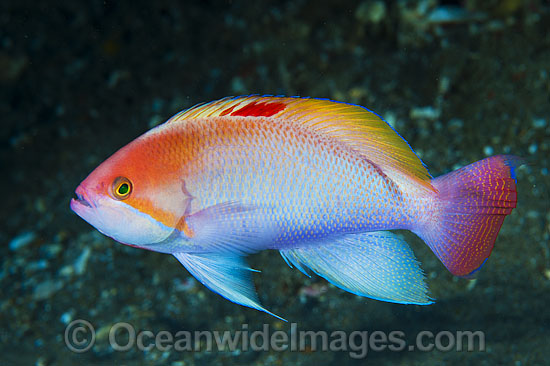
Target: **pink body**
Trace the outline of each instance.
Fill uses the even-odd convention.
[[[184,111],[122,148],[93,172],[77,189],[78,199],[71,202],[73,210],[104,233],[126,244],[173,254],[200,280],[213,290],[238,303],[264,310],[251,295],[228,289],[211,270],[226,266],[240,267],[243,254],[266,249],[279,249],[288,262],[303,270],[307,267],[348,291],[382,300],[409,303],[429,303],[421,272],[407,244],[386,230],[408,229],[422,237],[452,273],[469,277],[489,255],[503,220],[515,205],[516,198],[513,169],[520,161],[513,157],[493,157],[434,180],[406,142],[375,114],[361,107],[315,99],[267,97],[225,98]],[[358,262],[354,273],[340,268],[344,259]],[[376,284],[364,283],[360,276],[377,277]]]

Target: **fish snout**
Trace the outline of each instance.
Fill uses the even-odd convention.
[[[72,198],[70,204],[71,209],[76,212],[79,206],[80,207],[92,208],[94,207],[93,203],[89,198],[87,194],[85,189],[84,189],[82,185],[78,186],[75,192],[76,198]]]

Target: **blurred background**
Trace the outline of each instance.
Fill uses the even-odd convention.
[[[79,182],[114,151],[183,108],[229,95],[276,94],[319,97],[363,105],[383,116],[411,145],[435,176],[493,154],[511,153],[525,157],[529,163],[518,171],[519,207],[506,219],[491,257],[475,281],[453,278],[419,239],[413,236],[409,240],[427,275],[436,304],[425,307],[384,303],[347,294],[316,277],[308,278],[286,266],[278,254],[272,251],[251,256],[252,267],[263,270],[255,279],[261,302],[305,330],[381,331],[403,330],[411,340],[421,330],[482,330],[485,334],[485,352],[369,352],[366,361],[381,365],[545,364],[550,354],[549,150],[550,144],[550,4],[548,0],[288,1],[50,1],[6,0],[0,3],[0,186],[3,196],[0,214],[0,348],[3,365],[179,365],[238,364],[279,365],[360,364],[345,352],[285,351],[164,352],[159,350],[116,352],[106,344],[110,327],[121,320],[150,331],[239,330],[245,322],[251,331],[267,325],[288,332],[289,324],[223,299],[196,282],[172,256],[130,248],[106,238],[70,211],[68,204]],[[64,343],[64,328],[74,319],[88,319],[96,329],[96,346],[81,355],[71,352]]]

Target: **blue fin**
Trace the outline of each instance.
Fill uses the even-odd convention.
[[[258,212],[256,207],[249,205],[244,205],[237,202],[227,202],[208,207],[185,218],[187,224],[192,233],[192,238],[194,243],[203,250],[211,252],[222,252],[232,254],[248,254],[265,248],[260,247],[269,239],[270,231],[260,220],[261,216]]]
[[[387,231],[380,231],[357,234],[349,234],[336,241],[331,243],[284,250],[280,251],[285,260],[307,274],[304,267],[310,269],[336,286],[358,295],[372,298],[378,300],[406,304],[415,304],[424,305],[434,303],[428,295],[423,273],[412,251],[406,242],[399,236]]]
[[[286,320],[272,313],[261,306],[254,288],[250,273],[255,271],[247,266],[242,256],[226,253],[221,254],[211,253],[190,254],[189,253],[172,253],[188,271],[199,281],[211,290],[233,302],[265,312],[286,322]]]

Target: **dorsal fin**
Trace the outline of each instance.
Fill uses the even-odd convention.
[[[229,97],[190,108],[175,115],[167,123],[181,122],[191,119],[228,116],[235,116],[255,118],[262,117],[268,120],[272,118],[283,119],[298,123],[323,135],[327,135],[348,146],[367,158],[378,166],[391,178],[401,182],[404,176],[413,178],[423,186],[429,189],[433,189],[430,181],[431,177],[425,166],[404,139],[386,123],[383,119],[373,112],[360,106],[321,99],[290,97],[256,96],[247,96],[243,97]]]
[[[270,117],[280,112],[286,108],[287,104],[287,100],[297,99],[299,98],[248,96],[246,97],[228,97],[212,102],[199,104],[181,112],[173,116],[167,123],[178,122],[185,120],[203,118],[226,116],[259,117]]]

